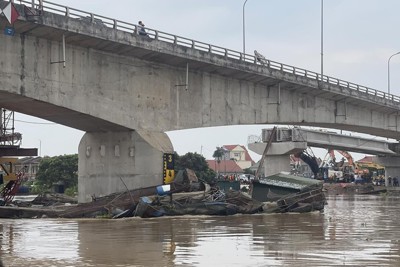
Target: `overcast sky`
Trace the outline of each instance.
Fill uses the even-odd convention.
[[[393,54],[400,51],[400,38],[399,34],[400,18],[400,0],[324,0],[324,55],[323,59],[324,74],[387,92],[388,76],[388,58]],[[243,0],[121,0],[115,1],[93,0],[53,0],[53,2],[100,15],[136,24],[141,19],[147,27],[238,51],[243,51]],[[321,0],[248,0],[245,7],[246,37],[246,51],[249,55],[256,50],[271,60],[317,72],[321,71]],[[17,113],[16,118],[16,131],[23,134],[22,147],[38,147],[41,157],[77,153],[79,142],[83,132]],[[168,133],[176,151],[181,155],[190,152],[202,153],[207,159],[211,159],[213,152],[217,146],[232,144],[247,145],[248,135],[261,135],[261,129],[274,127],[272,125],[234,126],[185,130]],[[392,94],[400,95],[400,55],[390,60],[390,90]],[[354,158],[360,158],[364,155],[357,154]],[[260,158],[251,154],[255,160]],[[318,154],[324,153],[316,150]]]

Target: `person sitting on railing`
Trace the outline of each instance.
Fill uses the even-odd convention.
[[[258,50],[254,50],[255,57],[257,61],[264,65],[268,65],[269,63],[269,62],[263,55],[258,52],[256,51]]]
[[[141,26],[139,26],[139,32],[138,30],[139,35],[144,36],[148,36],[147,32],[146,32],[144,23],[141,21],[140,21],[137,23]]]

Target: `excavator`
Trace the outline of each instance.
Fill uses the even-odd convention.
[[[294,157],[299,158],[309,165],[310,168],[313,173],[314,179],[319,179],[319,173],[320,169],[318,161],[316,157],[310,153],[308,153],[305,149],[304,151],[294,154]]]
[[[355,170],[356,168],[356,164],[353,159],[353,158],[347,151],[337,150],[337,152],[341,154],[343,157],[347,159],[348,165],[348,166],[352,166]],[[344,163],[344,159],[342,162]],[[341,168],[343,166],[342,164]],[[331,151],[333,151],[332,149]]]
[[[356,164],[354,161],[352,156],[346,151],[340,150],[336,150],[337,152],[343,156],[343,158],[338,162],[336,162],[335,154],[333,149],[329,149],[328,152],[331,158],[331,168],[328,168],[328,175],[329,179],[333,174],[339,181],[344,181],[348,182],[351,181],[354,176],[356,172]],[[347,160],[347,164],[345,164],[345,159]]]
[[[307,164],[308,164],[316,179],[327,179],[333,176],[337,178],[342,180],[349,179],[355,172],[357,166],[353,159],[351,155],[346,151],[336,150],[344,157],[341,161],[337,162],[336,161],[335,151],[332,149],[328,149],[328,151],[324,158],[320,163],[316,158],[306,151],[303,151],[296,154],[294,156],[303,160]],[[346,166],[345,162],[345,157],[349,163]]]

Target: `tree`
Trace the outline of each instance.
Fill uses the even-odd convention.
[[[65,188],[76,187],[78,182],[78,154],[72,155],[67,155],[52,157],[45,157],[41,160],[37,174],[36,179],[39,185],[44,188],[49,189],[55,184],[59,182],[64,184]]]
[[[224,149],[221,147],[216,147],[216,149],[213,154],[213,158],[215,159],[218,164],[218,171],[219,169],[219,165],[221,161],[221,160],[225,153],[224,154]]]
[[[202,155],[195,153],[189,152],[184,155],[180,157],[176,152],[175,155],[175,171],[177,174],[177,171],[182,170],[187,168],[193,170],[198,178],[207,182],[208,182],[212,181],[215,177],[215,172],[211,169],[209,167],[205,159]]]

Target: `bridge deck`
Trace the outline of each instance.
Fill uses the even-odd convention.
[[[196,70],[228,76],[263,84],[269,86],[280,84],[287,89],[344,102],[348,105],[359,105],[378,110],[400,110],[400,97],[370,88],[324,75],[321,83],[321,75],[315,72],[269,60],[267,60],[267,65],[258,62],[255,56],[170,34],[152,29],[146,29],[153,41],[137,36],[137,25],[98,15],[72,8],[45,1],[43,16],[27,16],[26,20],[18,20],[15,24],[16,32],[57,41],[61,41],[63,33],[65,35],[67,45],[77,45],[102,51],[115,53],[124,56],[140,58],[146,60],[168,64],[185,68],[187,63],[192,71]],[[19,1],[28,7],[37,7],[40,1]],[[5,18],[0,19],[0,25],[4,26]],[[23,6],[15,5],[24,13]]]
[[[28,16],[27,8],[36,8],[40,1],[35,0],[31,1],[21,0],[22,5],[15,4],[22,16],[14,25],[17,34],[26,35],[60,42],[61,47],[62,36],[65,36],[67,50],[72,46],[87,47],[85,48],[116,54],[122,57],[131,57],[181,68],[184,72],[187,63],[191,72],[202,72],[230,77],[239,80],[245,80],[264,85],[281,87],[288,91],[296,91],[296,93],[316,96],[334,101],[346,107],[353,105],[384,113],[396,114],[400,109],[400,97],[349,82],[327,76],[322,76],[315,72],[268,60],[266,65],[261,64],[254,56],[174,35],[151,29],[146,29],[153,40],[143,38],[137,34],[137,26],[132,24],[45,1],[43,14],[39,16]],[[68,117],[76,116],[75,125],[69,125],[68,119],[51,120],[62,124],[87,131],[91,130],[85,114],[64,110],[64,114],[68,113]],[[16,100],[18,96],[12,96],[11,102],[5,92],[1,97],[0,104],[9,109],[16,110],[12,105],[19,105],[20,112],[30,114],[21,109],[21,99]],[[124,130],[125,128],[104,121],[102,129],[114,129]],[[49,112],[38,103],[34,103],[39,110],[43,109],[45,119]],[[0,27],[8,25],[5,17],[0,17]],[[345,130],[352,130],[350,125],[340,125]],[[9,1],[0,1],[0,7],[6,5]],[[329,127],[331,122],[327,122],[326,126],[320,123],[319,127]],[[379,133],[384,134],[385,128]],[[33,104],[25,106],[31,108]]]

